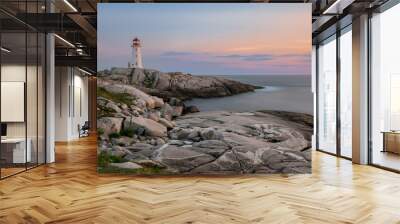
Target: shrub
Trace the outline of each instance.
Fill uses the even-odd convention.
[[[120,134],[116,132],[112,133],[110,133],[109,136],[110,139],[115,138],[119,138],[120,136]]]
[[[103,128],[99,128],[98,127],[97,132],[99,136],[104,134],[104,132],[105,132]]]
[[[122,136],[133,137],[135,133],[135,129],[133,128],[124,128],[126,129],[122,129],[120,132],[121,137]]]
[[[154,83],[156,79],[156,77],[150,74],[147,74],[145,73],[144,81],[143,82],[145,86],[145,87],[150,88],[152,88]]]
[[[107,166],[108,162],[108,155],[104,152],[100,152],[102,153],[98,154],[97,160],[98,166],[103,167]]]

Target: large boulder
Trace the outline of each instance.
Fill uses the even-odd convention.
[[[121,131],[123,120],[123,118],[113,117],[102,117],[98,119],[97,124],[97,128],[102,130],[104,136],[108,137],[109,134],[114,133],[118,133]]]
[[[215,160],[209,163],[199,166],[192,170],[191,171],[190,173],[211,174],[216,174],[216,173],[220,174],[227,173],[232,174],[230,173],[237,174],[242,172],[242,170],[241,165],[239,160],[238,160],[236,154],[231,151],[229,151],[223,154]]]
[[[155,108],[161,108],[164,104],[163,98],[162,100],[161,98],[154,96],[152,96],[152,98],[154,101]]]
[[[194,143],[192,149],[192,150],[204,153],[217,157],[224,153],[225,151],[229,149],[229,147],[225,142],[217,140],[204,140],[206,141],[196,142]]]
[[[135,139],[134,139],[130,137],[124,136],[123,136],[119,138],[113,138],[111,141],[113,145],[126,146],[128,146],[135,142]]]
[[[162,107],[160,111],[161,112],[161,116],[166,119],[168,120],[172,120],[173,115],[174,113],[174,109],[167,103],[165,103]]]
[[[161,124],[153,120],[141,117],[129,117],[131,118],[127,118],[124,122],[124,127],[127,128],[131,128],[135,129],[142,128],[145,130],[145,135],[153,136],[158,137],[163,137],[167,136],[167,128]]]
[[[97,106],[101,108],[104,112],[105,111],[116,113],[120,113],[122,111],[120,107],[114,102],[105,98],[101,97],[100,96],[97,100]]]
[[[126,93],[132,96],[145,102],[145,103],[148,108],[152,109],[156,107],[156,103],[153,97],[142,91],[130,85],[121,84],[113,83],[109,83],[105,81],[101,82],[100,81],[99,87],[103,87],[106,90],[113,93]]]
[[[179,128],[175,128],[169,132],[169,137],[172,138],[170,139],[187,140],[189,135],[193,132],[195,131],[191,129]]]
[[[181,172],[187,172],[197,167],[210,162],[214,160],[214,157],[203,153],[194,151],[189,148],[183,147],[178,147],[171,145],[164,145],[164,146],[156,150],[152,157],[152,159],[160,163],[165,165],[172,172],[176,171]]]
[[[171,121],[168,120],[164,118],[161,118],[157,121],[169,129],[171,129],[175,127],[175,124]]]
[[[159,111],[152,111],[148,113],[148,118],[154,121],[158,122],[160,120],[160,116],[161,116]]]
[[[123,147],[117,146],[113,146],[111,150],[108,153],[113,156],[122,157],[126,156],[127,155],[131,154],[131,152]]]
[[[311,162],[304,156],[300,153],[292,150],[293,149],[283,148],[278,146],[265,150],[264,151],[260,158],[262,160],[262,164],[265,165],[279,173],[311,173]]]
[[[172,109],[173,107],[173,111],[172,116],[175,117],[181,116],[183,112],[183,106],[173,106]]]
[[[126,148],[132,152],[138,152],[147,151],[151,151],[152,153],[154,146],[151,145],[146,143],[136,143]]]
[[[171,97],[168,102],[171,106],[182,106],[184,105],[182,101],[180,99],[173,97]]]
[[[206,129],[202,129],[200,133],[201,137],[205,140],[222,140],[223,138],[223,137],[222,133],[212,128],[204,128]]]
[[[154,151],[154,147],[152,145],[144,143],[136,143],[132,145],[125,148],[130,152],[130,153],[125,156],[124,159],[135,162],[139,160],[146,160],[152,155]]]
[[[184,107],[183,113],[185,114],[190,113],[195,113],[200,112],[200,111],[197,106],[191,105],[192,106],[188,106]]]

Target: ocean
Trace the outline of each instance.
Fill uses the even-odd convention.
[[[198,107],[200,111],[213,111],[222,110],[240,112],[247,112],[261,110],[277,110],[313,114],[313,96],[311,90],[311,76],[305,75],[234,75],[230,76],[219,76],[221,77],[263,87],[262,89],[258,89],[253,92],[251,92],[225,97],[202,99],[204,98],[195,98],[185,102],[188,105],[194,105]]]

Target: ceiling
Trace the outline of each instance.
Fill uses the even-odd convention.
[[[6,32],[14,33],[25,30],[27,28],[41,32],[55,32],[60,38],[56,37],[56,65],[71,65],[84,67],[89,70],[96,71],[97,14],[96,9],[98,3],[139,2],[134,0],[47,0],[47,5],[45,0],[26,1],[16,0],[1,0],[0,5],[0,19],[2,31]],[[291,3],[312,3],[313,17],[312,16],[313,30],[313,39],[316,40],[325,34],[329,28],[335,25],[337,21],[347,17],[355,16],[359,13],[380,5],[387,0],[266,0],[252,0],[248,1],[240,0],[210,0],[206,2],[248,2]],[[141,2],[188,2],[187,0],[142,0]],[[189,2],[205,2],[204,0],[193,0]],[[20,38],[15,38],[16,42]]]

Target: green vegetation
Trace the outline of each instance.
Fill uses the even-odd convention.
[[[115,138],[119,138],[121,136],[120,133],[114,132],[112,133],[110,133],[109,136],[110,139]]]
[[[127,160],[121,157],[111,155],[105,152],[100,152],[102,153],[98,154],[97,160],[98,164],[98,172],[101,173],[112,173],[133,174],[160,174],[165,173],[165,169],[158,167],[145,167],[138,169],[127,169],[109,166],[110,163],[120,163],[127,162]]]
[[[125,104],[129,106],[133,104],[133,102],[136,98],[133,96],[127,93],[115,93],[108,91],[104,88],[102,87],[98,87],[97,90],[97,96],[99,97],[103,97],[116,103],[121,103]]]
[[[108,107],[100,106],[102,105],[98,105],[96,106],[100,109],[99,110],[97,114],[97,117],[113,117],[113,114],[117,112],[113,109]]]
[[[143,83],[145,86],[145,87],[149,88],[153,88],[153,85],[156,79],[156,77],[155,76],[151,74],[146,74],[145,72],[145,75]]]
[[[133,137],[135,133],[136,132],[134,128],[124,128],[126,129],[122,129],[119,134],[121,135],[119,136],[122,136]]]
[[[126,160],[121,157],[117,156],[110,155],[105,152],[100,152],[102,153],[98,154],[97,160],[99,168],[100,167],[107,167],[109,163],[117,163],[126,162]]]
[[[103,135],[105,131],[104,130],[103,128],[98,128],[97,131],[98,136],[99,135]]]

